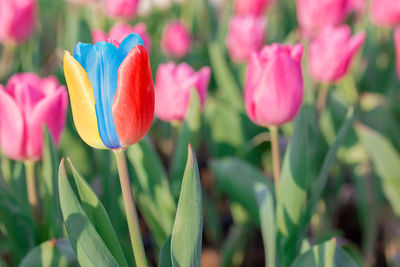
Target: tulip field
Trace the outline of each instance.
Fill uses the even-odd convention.
[[[400,261],[400,0],[0,0],[0,266],[43,267],[83,266],[194,267],[398,267]]]

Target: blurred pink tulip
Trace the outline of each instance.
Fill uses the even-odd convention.
[[[348,13],[349,0],[297,0],[297,16],[298,22],[300,26],[301,33],[307,37],[312,37],[317,33],[324,27],[330,25],[334,26],[340,24],[345,18]]]
[[[37,13],[36,15],[36,0],[0,0],[0,42],[21,42],[27,39],[31,36],[35,29]]]
[[[230,54],[232,60],[239,63],[246,62],[253,51],[258,51],[262,48],[264,39],[264,35],[267,23],[265,18],[261,17],[249,16],[241,17],[235,16],[230,19],[227,38],[226,39],[226,44]]]
[[[303,97],[303,82],[301,66],[301,59],[303,52],[303,46],[299,44],[292,46],[276,44],[272,44],[263,48],[260,52],[253,52],[250,58],[245,83],[245,105],[248,116],[255,123],[262,126],[278,126],[294,119],[298,112],[301,106]]]
[[[309,51],[309,63],[311,76],[316,80],[320,82],[330,83],[335,82],[342,78],[347,73],[351,60],[364,43],[366,37],[365,33],[359,33],[352,37],[350,27],[346,26],[342,26],[334,27],[328,26],[321,31],[320,33],[311,43]]]
[[[161,41],[161,48],[164,54],[177,58],[182,58],[187,55],[191,48],[192,38],[191,34],[183,24],[179,21],[175,20],[166,25],[163,31]]]
[[[395,31],[394,36],[394,40],[396,53],[397,69],[398,76],[400,79],[400,27],[398,27]]]
[[[104,0],[106,14],[111,17],[114,18],[116,17],[129,19],[133,17],[137,14],[136,13],[138,5],[139,0]]]
[[[174,63],[169,63],[165,64],[160,64],[156,76],[156,82],[155,113],[162,121],[182,121],[188,108],[192,88],[196,89],[199,94],[202,106],[204,105],[207,94],[207,88],[210,80],[211,70],[209,67],[203,67],[196,73],[190,66],[184,63],[177,65]]]
[[[364,13],[366,6],[366,0],[349,0],[347,7],[348,13],[354,13],[358,16],[362,15]]]
[[[123,39],[132,33],[136,33],[140,35],[149,54],[150,53],[151,47],[151,38],[147,31],[145,23],[139,23],[133,26],[123,23],[117,23],[110,29],[108,35],[100,29],[96,29],[92,30],[92,36],[94,43],[104,41],[110,40],[114,40],[119,43],[121,43]],[[116,45],[119,47],[119,44]]]
[[[389,27],[393,27],[400,23],[400,1],[398,0],[374,0],[372,4],[371,11],[372,20],[378,25],[383,26]]]
[[[47,126],[54,141],[58,144],[65,123],[68,100],[67,92],[64,86],[60,85],[55,77],[51,76],[43,79],[32,73],[14,74],[9,81],[6,88],[0,85],[0,148],[9,158],[20,161],[27,160],[39,160],[42,156],[42,137],[43,123]]]
[[[235,15],[243,16],[250,15],[260,16],[270,5],[274,0],[235,0],[234,5],[234,11]]]

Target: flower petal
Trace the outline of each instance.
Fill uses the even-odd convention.
[[[119,47],[119,51],[123,59],[124,58],[128,55],[128,54],[135,46],[140,45],[144,46],[143,40],[142,39],[139,34],[133,33],[131,34],[129,34],[121,43]]]

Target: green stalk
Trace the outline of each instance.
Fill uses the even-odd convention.
[[[28,160],[24,162],[26,175],[26,182],[28,198],[29,203],[31,207],[34,220],[38,222],[39,216],[39,201],[36,182],[35,175],[34,162],[29,160]]]
[[[278,127],[276,126],[271,126],[269,127],[271,139],[272,158],[273,164],[273,172],[275,187],[276,195],[278,195],[279,190],[278,192],[280,182],[281,170],[281,161],[280,157],[279,144]]]
[[[124,204],[127,219],[129,230],[131,242],[136,263],[137,267],[148,267],[145,253],[143,245],[139,222],[136,210],[128,172],[125,155],[123,149],[115,149],[113,151],[116,159],[119,175]]]
[[[322,113],[325,109],[329,91],[329,83],[323,83],[325,84],[321,84],[321,87],[320,85],[317,101],[317,109],[318,113]]]

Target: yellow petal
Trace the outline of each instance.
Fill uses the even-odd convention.
[[[71,104],[74,123],[77,130],[82,139],[89,145],[98,149],[104,149],[106,148],[101,140],[98,129],[95,107],[94,92],[87,74],[79,62],[75,60],[68,51],[65,51],[63,66],[64,66],[64,73],[66,80]]]

